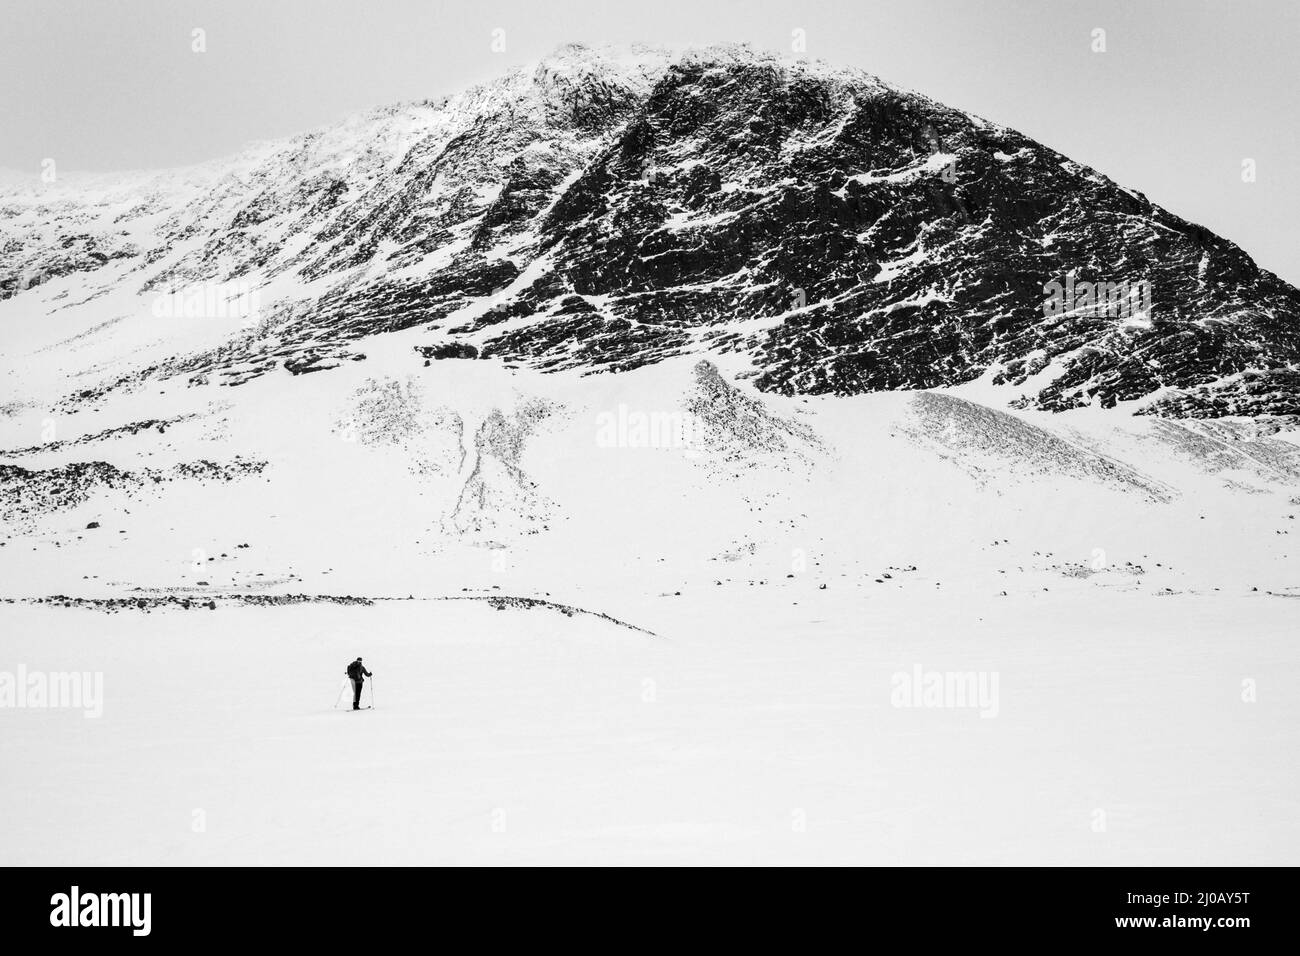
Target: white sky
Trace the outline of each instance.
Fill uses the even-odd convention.
[[[61,171],[168,167],[231,154],[249,140],[279,137],[321,125],[371,106],[450,93],[573,40],[678,44],[741,41],[788,51],[794,28],[806,31],[808,56],[866,69],[889,81],[1015,128],[1243,246],[1262,266],[1300,284],[1300,5],[1291,0],[731,0],[563,0],[81,0],[5,0],[0,15],[0,166],[38,174],[42,158],[53,157]],[[1246,156],[1257,161],[1257,182],[1242,183],[1240,165]],[[206,29],[207,52],[191,53],[191,30]],[[1106,29],[1107,53],[1092,53],[1092,30]],[[494,28],[505,29],[506,52],[489,50]]]

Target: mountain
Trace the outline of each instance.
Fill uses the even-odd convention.
[[[754,566],[754,580],[777,579],[783,551],[825,548],[827,559],[871,575],[875,564],[945,568],[948,581],[971,579],[969,544],[1026,528],[1021,567],[1044,566],[1042,555],[1093,551],[1087,540],[1125,515],[1137,534],[1175,542],[1208,514],[1233,515],[1237,581],[1283,558],[1297,475],[1296,293],[1233,246],[1022,136],[856,72],[731,46],[686,52],[574,47],[445,100],[398,106],[190,169],[6,184],[0,204],[4,391],[0,393],[0,515],[12,531],[0,551],[9,586],[26,594],[75,593],[115,567],[115,587],[278,592],[311,582],[323,593],[492,587],[499,564],[515,568],[524,594],[539,600],[577,587],[628,599],[619,578],[655,540],[666,562],[631,591],[665,593],[724,579],[710,563]],[[1076,511],[1063,531],[1052,496],[1068,495]],[[1148,552],[1129,540],[1126,559],[1140,565]],[[1217,565],[1197,572],[1202,586],[1223,574]],[[920,513],[899,505],[923,487]],[[1258,513],[1240,518],[1243,494]]]
[[[83,277],[88,298],[130,291],[123,309],[143,310],[159,295],[203,286],[258,290],[257,320],[192,350],[154,354],[75,400],[92,401],[107,388],[136,388],[159,378],[233,386],[283,368],[298,375],[364,359],[363,339],[404,330],[419,332],[409,347],[425,360],[474,357],[549,370],[623,371],[678,355],[736,353],[760,392],[841,395],[988,382],[1014,407],[1059,411],[1093,404],[1168,418],[1293,417],[1300,413],[1300,292],[1257,266],[1243,250],[1022,135],[855,71],[732,46],[687,52],[570,46],[531,66],[447,99],[374,111],[344,123],[189,170],[6,187],[0,193],[0,296],[37,298],[59,278]],[[61,285],[34,307],[42,311],[70,304]]]
[[[0,792],[4,862],[87,865],[412,863],[1285,865],[1296,858],[1300,663],[1294,650],[1300,448],[1295,385],[1297,294],[1230,244],[1021,136],[860,74],[733,47],[687,53],[576,47],[447,100],[398,106],[191,169],[0,185],[0,760],[27,771]],[[374,710],[336,711],[344,665],[364,653]],[[92,687],[77,707],[9,706],[37,688]]]

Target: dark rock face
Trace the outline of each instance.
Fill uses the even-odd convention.
[[[854,71],[790,61],[744,49],[716,49],[672,59],[643,52],[629,64],[572,46],[527,72],[419,110],[426,131],[386,155],[366,153],[355,173],[321,169],[320,142],[308,136],[275,154],[240,187],[229,183],[175,215],[165,246],[199,235],[203,245],[143,275],[144,288],[202,276],[292,273],[333,282],[316,300],[286,306],[229,346],[150,371],[231,385],[282,367],[297,373],[332,368],[366,335],[423,327],[429,334],[417,351],[428,359],[475,355],[537,366],[617,371],[691,352],[740,351],[753,358],[757,388],[788,394],[853,394],[873,390],[938,388],[988,375],[995,383],[1024,387],[1018,405],[1048,410],[1136,401],[1140,412],[1185,417],[1300,414],[1300,294],[1227,241],[1025,137]],[[1094,282],[1111,286],[1098,306],[1088,296]],[[1048,290],[1063,288],[1072,296],[1051,303]]]
[[[1050,409],[1139,399],[1166,387],[1195,390],[1186,399],[1164,398],[1159,408],[1169,414],[1295,413],[1295,362],[1300,356],[1300,296],[1230,244],[1013,132],[991,127],[927,101],[863,82],[829,80],[772,65],[702,65],[668,71],[640,113],[559,201],[541,229],[543,246],[562,266],[562,285],[578,296],[605,300],[599,315],[577,313],[552,294],[533,307],[547,316],[489,346],[499,355],[567,365],[649,361],[682,350],[693,330],[720,347],[750,351],[759,367],[758,388],[786,393],[836,393],[952,385],[994,370],[998,381],[1017,384],[1056,361],[1060,374],[1023,403]],[[1152,309],[1133,326],[1092,309],[1048,319],[1043,285],[1072,275],[1081,281],[1150,283]],[[747,334],[727,328],[729,322],[769,317],[771,327]],[[647,183],[643,171],[670,166]],[[1221,380],[1246,373],[1253,383]]]
[[[474,359],[479,357],[478,350],[473,346],[459,341],[431,346],[425,346],[417,347],[417,351],[427,359],[439,360],[446,359]]]

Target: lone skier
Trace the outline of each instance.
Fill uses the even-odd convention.
[[[360,700],[365,677],[374,676],[362,665],[362,659],[360,656],[346,667],[346,673],[352,684],[354,692],[353,710],[360,710]]]

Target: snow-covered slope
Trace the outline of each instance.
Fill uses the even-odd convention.
[[[971,390],[803,399],[762,396],[730,383],[728,370],[678,359],[614,376],[547,375],[477,362],[440,362],[404,378],[375,379],[361,362],[327,375],[258,377],[221,407],[175,405],[173,423],[101,437],[9,458],[44,476],[72,456],[112,462],[119,482],[82,485],[85,496],[35,515],[6,514],[3,670],[102,673],[103,717],[62,710],[7,710],[0,747],[4,860],[13,863],[973,863],[1284,863],[1295,859],[1296,660],[1293,652],[1298,448],[1276,435],[1090,410],[1058,414],[991,410]],[[996,711],[898,708],[896,681],[917,669],[997,675]],[[376,674],[376,711],[334,711],[343,664],[360,652]],[[232,475],[176,476],[184,462],[240,460],[266,467]],[[1242,702],[1245,681],[1259,684],[1258,702]],[[198,393],[175,385],[169,403]]]
[[[0,400],[0,668],[102,673],[104,718],[47,710],[1,711],[0,857],[9,862],[233,863],[354,862],[1293,862],[1297,668],[1292,652],[1300,457],[1294,426],[1297,294],[1225,242],[1018,135],[854,72],[727,47],[684,54],[573,48],[456,98],[372,112],[341,125],[188,171],[68,179],[0,194],[3,366]],[[1139,322],[1043,311],[1043,284],[1073,272],[1079,281],[1151,280],[1155,309]],[[915,667],[999,675],[998,714],[897,707],[892,682]],[[361,716],[331,710],[344,662],[361,652],[379,676],[379,709]]]

